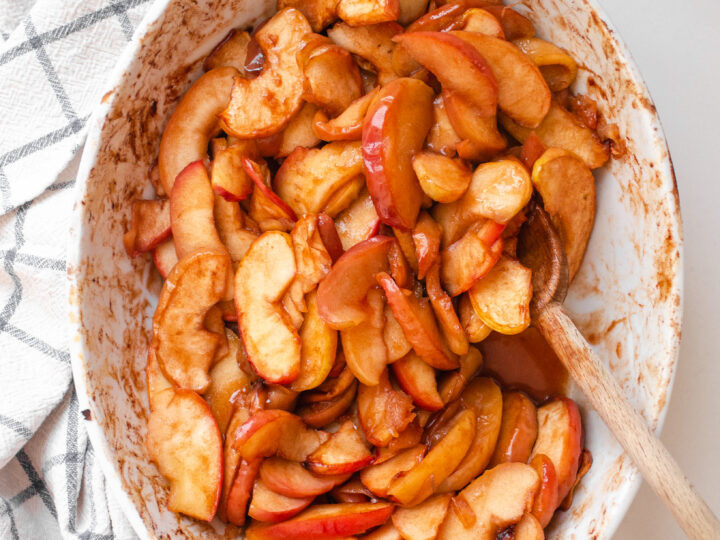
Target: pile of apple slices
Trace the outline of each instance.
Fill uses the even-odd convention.
[[[538,406],[520,392],[503,392],[493,380],[481,376],[483,358],[473,345],[493,331],[517,335],[530,325],[531,272],[515,258],[516,239],[531,197],[541,200],[562,238],[573,276],[580,266],[595,217],[595,189],[592,171],[619,150],[615,129],[602,121],[591,99],[567,92],[578,68],[567,52],[534,36],[533,24],[517,11],[489,2],[430,3],[425,0],[279,0],[279,11],[252,34],[234,30],[204,61],[205,72],[180,100],[163,133],[157,163],[150,176],[159,198],[135,201],[124,244],[132,257],[149,251],[164,281],[153,323],[147,367],[149,405],[147,452],[169,484],[168,508],[192,517],[244,526],[249,539],[345,538],[364,534],[373,539],[494,538],[500,533],[519,539],[539,539],[557,508],[569,505],[574,487],[590,465],[577,405],[562,396]]]

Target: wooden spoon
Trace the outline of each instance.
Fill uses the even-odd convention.
[[[547,214],[538,203],[531,202],[528,219],[520,233],[518,245],[518,258],[533,271],[532,279],[534,291],[531,308],[534,324],[564,364],[571,376],[643,475],[646,481],[673,515],[688,537],[701,540],[720,539],[720,522],[689,482],[672,456],[650,429],[640,414],[632,407],[606,366],[598,358],[562,307],[569,284],[567,263],[561,242]]]

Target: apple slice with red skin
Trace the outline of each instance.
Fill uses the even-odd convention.
[[[367,185],[378,214],[383,223],[406,230],[413,229],[422,202],[423,194],[412,166],[412,156],[421,150],[426,136],[432,124],[432,106],[433,90],[420,80],[402,77],[383,87],[368,111],[363,125],[362,150]]]
[[[307,470],[302,464],[277,457],[273,457],[264,460],[260,469],[260,477],[267,488],[279,494],[294,498],[313,497],[326,493],[347,481],[350,476],[349,474],[337,475],[317,475]]]
[[[479,350],[474,346],[470,346],[467,354],[463,355],[459,357],[460,368],[454,372],[450,372],[440,379],[438,386],[439,393],[444,403],[450,403],[459,397],[475,374],[479,371],[483,364],[483,357]]]
[[[261,478],[256,478],[253,490],[252,497],[248,511],[248,515],[257,521],[274,523],[284,521],[293,517],[309,506],[315,497],[311,496],[299,498],[282,495],[273,491],[264,483]]]
[[[455,145],[459,157],[471,161],[486,161],[507,147],[507,140],[498,130],[496,116],[485,116],[465,97],[449,90],[444,90],[441,94],[448,120],[457,136],[462,140]]]
[[[363,191],[355,201],[345,210],[339,214],[335,222],[340,239],[344,250],[348,250],[355,245],[377,234],[381,223],[370,196],[367,191]]]
[[[368,109],[381,88],[377,87],[354,101],[341,113],[337,117],[330,119],[322,110],[318,110],[315,114],[313,120],[313,130],[316,136],[324,141],[357,140],[361,140],[363,121]]]
[[[489,465],[491,467],[504,462],[528,462],[537,434],[538,429],[536,408],[532,401],[524,394],[520,392],[508,392],[503,395],[502,423],[493,455]]]
[[[238,266],[235,277],[235,299],[238,316],[238,323],[249,360],[258,374],[267,381],[280,384],[293,382],[300,374],[301,348],[300,338],[283,313],[279,303],[296,274],[295,258],[290,236],[277,230],[263,234],[254,242]]]
[[[247,217],[244,213],[239,204],[235,202],[230,202],[220,196],[216,195],[214,203],[214,217],[219,237],[222,242],[226,247],[233,262],[238,262],[242,259],[252,243],[257,238],[257,234],[245,228],[245,224]]]
[[[484,116],[492,116],[496,114],[498,98],[498,86],[489,64],[476,48],[454,35],[445,32],[413,31],[396,36],[394,40],[400,43],[408,53],[436,76],[443,87],[455,92],[467,99]]]
[[[553,462],[549,457],[543,454],[537,454],[528,462],[536,471],[540,479],[540,485],[532,506],[532,514],[536,517],[543,528],[549,524],[556,510],[560,503],[558,499],[558,489],[557,476]]]
[[[370,386],[377,385],[382,374],[388,362],[388,356],[384,338],[384,329],[385,325],[384,308],[385,304],[381,290],[376,287],[368,291],[366,300],[369,310],[369,316],[358,325],[340,331],[340,336],[347,366],[361,383]]]
[[[163,278],[167,278],[170,273],[177,263],[178,260],[173,239],[169,238],[157,246],[152,251],[152,257],[155,267]]]
[[[415,281],[415,277],[411,268],[402,250],[396,242],[391,248],[388,254],[388,257],[390,265],[390,274],[399,286],[405,288],[413,288]]]
[[[413,350],[409,354],[395,362],[392,366],[393,371],[400,387],[413,398],[414,403],[425,410],[434,411],[441,409],[444,405],[443,401],[438,393],[435,370],[421,359]]]
[[[228,522],[237,526],[241,526],[245,525],[247,509],[262,460],[259,458],[249,462],[243,459],[239,463],[235,477],[229,490],[222,518]]]
[[[494,540],[498,532],[520,521],[523,516],[530,508],[539,484],[539,479],[534,469],[528,465],[520,463],[505,463],[485,472],[459,493],[454,499],[462,501],[461,505],[467,508],[470,520],[458,515],[457,505],[448,512],[437,537],[438,540]]]
[[[424,279],[431,266],[438,260],[440,247],[440,241],[442,234],[442,230],[435,220],[426,212],[422,211],[412,232],[412,239],[414,244],[417,263],[417,275],[418,279]]]
[[[500,235],[505,227],[489,220],[476,223],[459,239],[441,253],[442,262],[440,275],[444,289],[453,297],[471,289],[474,285],[491,271],[501,258],[503,247],[503,240]]]
[[[407,28],[406,32],[437,32],[450,29],[458,25],[460,18],[468,6],[465,2],[452,2],[440,6],[426,13],[411,23]]]
[[[329,438],[327,433],[308,428],[303,422],[300,417],[282,410],[273,409],[256,411],[233,435],[234,439],[233,445],[239,452],[242,458],[249,461],[262,457],[269,457],[275,455],[294,461],[303,461]]]
[[[373,386],[359,385],[357,399],[358,417],[365,436],[369,442],[375,446],[381,447],[386,446],[406,428],[414,419],[412,399],[401,390],[396,390],[391,386],[387,370],[382,373],[378,385]]]
[[[434,445],[420,463],[411,469],[404,475],[393,480],[388,491],[389,498],[403,505],[408,506],[419,504],[433,494],[435,490],[456,468],[461,462],[468,451],[475,436],[476,422],[475,412],[471,409],[466,409],[458,413],[451,421],[450,427],[445,436]]]
[[[558,501],[562,501],[568,493],[573,485],[577,474],[582,448],[582,426],[579,411],[574,401],[568,398],[558,398],[540,407],[537,412],[538,424],[538,436],[532,451],[531,459],[538,454],[543,454],[549,457],[554,464],[557,477],[558,489]]]
[[[399,433],[397,437],[393,438],[387,446],[376,448],[376,458],[373,464],[379,464],[388,460],[397,455],[404,450],[420,444],[423,433],[423,428],[417,416],[413,421],[409,424]],[[418,411],[418,416],[428,411]]]
[[[205,314],[225,295],[226,277],[230,273],[230,261],[226,254],[209,251],[199,251],[183,259],[174,267],[163,286],[153,320],[153,346],[157,354],[158,361],[165,375],[179,387],[204,392],[210,383],[208,373],[222,336],[204,329]]]
[[[351,370],[345,365],[340,374],[336,377],[329,377],[320,385],[312,391],[303,394],[303,403],[313,403],[331,400],[343,394],[352,384],[355,378]],[[341,351],[339,354],[343,354]]]
[[[392,522],[405,540],[435,540],[440,526],[444,520],[453,494],[440,494],[432,497],[420,504],[411,508],[399,508],[392,514]]]
[[[338,503],[365,503],[375,499],[374,495],[363,485],[357,477],[355,477],[342,485],[337,487],[330,492],[330,497]]]
[[[326,249],[330,255],[333,262],[337,261],[344,252],[344,250],[335,223],[331,217],[324,213],[319,213],[317,219],[318,229]]]
[[[467,454],[454,470],[437,488],[437,492],[450,492],[460,489],[477,476],[486,468],[490,460],[500,431],[502,410],[502,395],[499,387],[492,379],[481,377],[475,379],[470,383],[461,396],[461,403],[474,412],[476,418],[474,436]]]
[[[263,384],[266,392],[265,409],[280,409],[286,411],[294,411],[298,399],[299,393],[292,390],[282,385],[266,383]]]
[[[255,185],[272,204],[276,206],[281,213],[288,219],[292,221],[297,221],[297,215],[291,207],[267,185],[257,163],[246,156],[243,160],[243,166],[245,171]]]
[[[302,105],[303,81],[302,71],[296,60],[296,54],[302,46],[304,36],[312,31],[307,19],[298,11],[292,8],[286,8],[276,13],[255,33],[254,38],[265,56],[262,71],[256,78],[246,79],[240,76],[235,77],[229,104],[219,115],[226,132],[239,138],[246,139],[269,136],[279,132],[283,129]]]
[[[155,200],[135,200],[132,204],[132,214],[130,227],[123,237],[123,241],[126,251],[131,257],[135,257],[145,252],[153,249],[167,239],[171,234],[170,212],[169,201],[165,198]]]
[[[329,425],[346,412],[352,403],[357,391],[357,381],[353,380],[349,387],[340,395],[330,400],[311,403],[298,409],[297,413],[308,426],[319,428]]]
[[[360,473],[360,480],[366,488],[370,490],[376,497],[386,498],[391,482],[397,477],[405,473],[421,462],[426,453],[427,449],[425,445],[418,444],[401,452],[380,464],[371,465],[363,469]]]
[[[160,396],[157,400],[165,403],[150,414],[146,444],[150,459],[156,463],[159,471],[170,483],[168,507],[171,511],[185,514],[209,522],[215,515],[220,498],[223,481],[222,437],[212,412],[203,399],[195,391],[171,388],[162,391],[168,397]]]
[[[306,462],[310,471],[318,474],[335,475],[352,473],[362,469],[373,462],[374,456],[368,449],[362,437],[352,421],[348,420],[342,424],[339,430],[331,435],[329,439],[316,450],[308,456]]]
[[[463,355],[468,352],[469,344],[468,338],[461,324],[451,299],[443,289],[440,283],[440,277],[439,264],[437,263],[431,267],[426,277],[426,289],[437,320],[449,347],[452,352],[459,355]]]
[[[257,158],[257,147],[255,141],[238,141],[214,153],[210,169],[210,178],[213,191],[218,195],[230,202],[236,202],[247,198],[252,191],[253,183],[244,168],[243,161],[245,157]]]
[[[391,244],[395,241],[392,237],[376,236],[354,246],[339,258],[323,281],[318,285],[318,309],[321,317],[331,327],[339,330],[349,328],[358,324],[368,317],[368,309],[365,299],[370,288],[376,285],[375,275],[380,272],[389,270],[388,253]]]
[[[427,299],[419,300],[409,290],[401,289],[387,273],[382,272],[377,275],[377,280],[384,289],[389,304],[395,317],[403,329],[406,337],[420,357],[434,368],[447,370],[458,368],[457,358],[448,350],[443,341]]]
[[[285,522],[269,525],[252,524],[246,531],[247,540],[306,540],[310,538],[317,540],[334,540],[344,537],[357,535],[386,522],[392,513],[394,508],[392,504],[383,502],[377,503],[349,503],[318,505],[313,506],[299,515]]]

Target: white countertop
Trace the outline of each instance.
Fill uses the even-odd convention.
[[[686,2],[671,0],[599,0],[633,55],[653,97],[666,133],[677,176],[684,227],[684,269],[685,273],[683,335],[674,389],[661,438],[700,493],[720,516],[720,358],[717,341],[720,337],[720,130],[720,29],[720,3],[715,0],[697,0]],[[683,539],[684,535],[647,485],[643,485],[614,538],[618,540],[653,539]]]

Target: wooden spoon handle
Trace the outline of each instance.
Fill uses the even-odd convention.
[[[720,539],[720,523],[708,506],[691,485],[672,456],[649,428],[645,421],[626,399],[620,387],[607,368],[599,360],[560,304],[553,302],[540,311],[535,321],[537,327],[565,365],[573,379],[639,469],[647,482],[670,511],[689,538],[703,540]]]

